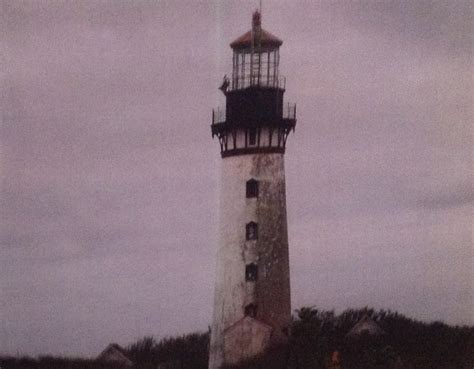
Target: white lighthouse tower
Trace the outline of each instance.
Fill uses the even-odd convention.
[[[291,315],[289,264],[285,186],[284,155],[287,136],[296,126],[296,105],[284,104],[285,79],[279,75],[279,48],[282,44],[281,40],[261,28],[261,16],[257,10],[252,17],[252,29],[230,44],[233,51],[233,67],[231,80],[225,79],[221,88],[226,96],[226,109],[213,111],[212,135],[218,137],[222,156],[222,166],[220,196],[220,236],[218,248],[214,309],[210,349],[210,369],[217,369],[226,364],[232,364],[261,353],[273,346],[286,342]]]

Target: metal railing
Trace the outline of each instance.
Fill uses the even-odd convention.
[[[295,120],[296,118],[296,103],[291,104],[289,103],[283,105],[283,114],[282,118],[284,119],[288,119]]]
[[[285,119],[295,120],[296,118],[296,104],[294,103],[287,103],[283,105],[282,114],[282,118]],[[212,110],[212,124],[224,123],[226,120],[226,109],[221,107]]]
[[[212,124],[222,123],[226,121],[226,112],[225,108],[218,107],[217,109],[213,109],[212,114]]]
[[[280,88],[285,89],[286,83],[286,77],[275,77],[271,76],[267,78],[267,76],[257,76],[253,75],[251,76],[239,77],[233,79],[231,84],[229,87],[228,91],[231,91],[243,89],[253,86],[256,86],[270,88]]]

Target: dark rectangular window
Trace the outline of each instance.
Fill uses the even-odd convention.
[[[254,263],[246,265],[245,274],[246,281],[248,281],[252,282],[257,281],[258,277],[258,266],[255,264]]]
[[[249,316],[255,318],[257,315],[257,305],[253,304],[248,304],[250,305],[245,306],[244,312],[245,316]]]
[[[253,198],[258,197],[258,183],[256,180],[252,179],[250,179],[246,184],[246,197],[249,198]]]
[[[255,222],[251,222],[246,225],[246,239],[249,240],[256,240],[258,237],[258,226]]]

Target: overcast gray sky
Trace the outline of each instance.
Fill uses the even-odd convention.
[[[164,336],[208,329],[212,312],[220,161],[219,146],[210,136],[211,107],[224,104],[223,95],[217,90],[223,75],[231,70],[231,50],[227,44],[250,28],[251,15],[259,1],[9,1],[1,1],[1,158],[0,353],[96,355],[110,342],[126,344],[146,335]],[[286,99],[298,104],[297,132],[289,138],[286,157],[287,191],[293,309],[309,305],[338,311],[365,306],[396,310],[413,318],[474,325],[472,221],[474,196],[472,187],[473,55],[473,3],[468,1],[429,2],[425,1],[263,1],[263,28],[282,38],[281,73],[287,76]]]

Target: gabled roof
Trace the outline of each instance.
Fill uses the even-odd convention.
[[[375,336],[379,336],[385,334],[385,333],[373,319],[366,314],[358,323],[357,322],[345,337],[352,338],[359,337],[364,335]]]
[[[250,316],[245,316],[233,324],[226,328],[225,328],[224,332],[227,332],[232,331],[239,327],[241,327],[245,325],[249,325],[256,326],[263,330],[268,331],[270,334],[273,328],[269,325],[261,321]]]
[[[133,365],[132,361],[128,358],[125,350],[119,345],[115,343],[111,343],[98,355],[97,360],[102,361],[116,362],[127,366],[131,366]]]
[[[281,46],[283,42],[279,38],[268,32],[262,29],[261,30],[261,35],[260,42],[262,47],[277,47]],[[252,31],[250,30],[235,40],[230,44],[231,48],[236,49],[243,49],[251,47],[252,39]],[[255,41],[255,33],[254,36],[254,43]]]
[[[246,316],[224,330],[224,355],[228,364],[236,364],[241,361],[255,356],[264,351],[268,347],[273,328],[269,325],[250,316]]]

